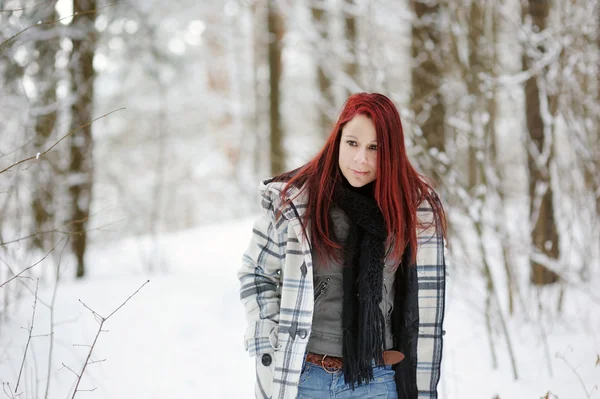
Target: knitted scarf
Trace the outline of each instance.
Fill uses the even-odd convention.
[[[384,259],[384,247],[387,235],[384,219],[379,207],[371,194],[364,195],[366,191],[353,189],[347,183],[336,185],[333,195],[333,202],[345,212],[350,221],[347,240],[344,248],[343,291],[343,310],[342,315],[344,375],[346,383],[351,384],[353,390],[355,384],[361,385],[373,379],[372,360],[377,364],[383,364],[383,344],[385,340],[385,321],[379,305],[382,300]]]

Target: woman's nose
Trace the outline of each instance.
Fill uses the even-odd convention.
[[[354,158],[355,161],[359,163],[365,163],[366,161],[366,154],[364,149],[359,149],[356,154]]]

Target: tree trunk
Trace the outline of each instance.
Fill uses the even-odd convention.
[[[319,124],[320,130],[325,138],[329,136],[335,122],[331,116],[334,102],[331,80],[329,77],[330,72],[327,67],[329,63],[330,53],[330,47],[328,33],[330,29],[328,16],[326,10],[322,8],[326,6],[321,3],[320,7],[312,7],[311,10],[314,23],[319,39],[316,44],[318,48],[317,77],[320,94],[318,110],[319,114]]]
[[[57,105],[56,88],[58,79],[55,66],[56,54],[60,48],[57,30],[54,25],[40,25],[40,34],[44,34],[45,38],[36,41],[35,46],[37,57],[37,70],[31,77],[35,83],[36,95],[33,105],[33,113],[32,117],[35,131],[34,144],[36,152],[42,152],[52,144],[48,141],[53,134],[57,118]],[[58,156],[54,151],[45,155],[43,160],[38,161],[32,171],[32,208],[34,219],[34,231],[39,232],[53,229],[55,218],[55,192],[57,184],[56,171]],[[32,9],[31,21],[48,21],[58,19],[53,2],[49,4]],[[54,237],[52,233],[36,235],[32,241],[33,246],[43,251],[50,250],[53,245]]]
[[[600,179],[598,176],[600,173],[600,112],[596,116],[596,128],[587,133],[591,136],[589,140],[593,143],[592,152],[592,165],[588,168],[586,168],[586,181],[588,185],[592,190],[595,195],[595,201],[596,217],[600,219]],[[600,7],[596,7],[597,12],[596,37],[596,47],[597,57],[600,58]],[[600,105],[600,81],[597,80],[596,85],[597,85],[596,102]]]
[[[267,129],[267,122],[268,108],[266,92],[263,88],[267,85],[266,78],[263,79],[260,71],[266,69],[266,63],[268,58],[267,49],[267,44],[268,32],[264,28],[264,24],[266,20],[266,4],[255,2],[249,3],[249,11],[251,16],[252,52],[252,85],[253,95],[252,130],[254,136],[253,151],[253,168],[254,175],[258,177],[268,175],[270,167],[267,163],[263,149],[269,146]]]
[[[268,24],[269,38],[268,53],[270,77],[270,139],[271,161],[271,175],[274,176],[283,173],[285,168],[285,162],[283,146],[283,133],[281,124],[280,105],[280,82],[282,74],[282,62],[281,58],[284,30],[284,20],[277,7],[273,4],[273,0],[269,0],[268,5],[267,26]]]
[[[445,107],[440,89],[443,77],[443,72],[440,65],[441,39],[439,26],[440,14],[440,6],[437,1],[433,2],[426,2],[422,0],[411,0],[412,6],[416,16],[412,26],[412,56],[414,64],[412,71],[413,99],[413,107],[415,115],[415,120],[427,142],[429,149],[434,148],[439,153],[445,153]],[[425,172],[439,181],[440,175],[440,170],[433,166]],[[432,163],[441,166],[439,162]]]
[[[228,105],[231,94],[231,85],[230,76],[227,63],[227,52],[225,46],[225,42],[226,38],[220,27],[224,25],[224,18],[219,14],[215,13],[206,17],[209,23],[208,28],[205,34],[207,54],[210,60],[207,64],[208,85],[209,93],[214,102],[218,105],[218,111],[213,113],[210,117],[209,122],[209,129],[213,132],[219,132],[219,136],[223,143],[219,145],[224,147],[231,142],[233,119],[231,111]]]
[[[543,76],[534,76],[525,82],[526,120],[529,135],[527,139],[529,179],[530,211],[533,228],[531,235],[534,251],[542,253],[550,259],[555,260],[559,259],[559,239],[554,214],[553,194],[550,173],[550,168],[553,158],[553,126],[549,125],[550,121],[544,121],[542,115],[542,102],[540,96],[545,95],[548,105],[548,114],[553,117],[556,113],[556,97],[540,93],[539,80]],[[531,18],[533,26],[540,32],[545,30],[551,3],[547,0],[529,0],[526,12]],[[554,283],[558,281],[559,276],[545,266],[531,259],[530,281],[536,285],[545,285]],[[522,67],[526,70],[532,67],[535,60],[524,51]],[[543,45],[538,45],[538,51],[543,54],[545,50]],[[542,159],[541,153],[548,153]]]
[[[70,226],[72,226],[72,248],[77,260],[77,268],[76,277],[83,277],[85,273],[85,265],[84,258],[87,241],[87,228],[89,219],[93,182],[93,143],[91,125],[79,128],[92,120],[92,116],[94,93],[94,74],[93,61],[96,45],[97,37],[94,24],[96,16],[94,12],[86,12],[96,9],[96,0],[73,0],[73,16],[72,27],[86,34],[72,38],[73,45],[70,62],[71,74],[71,89],[74,101],[71,107],[71,130],[78,129],[70,137],[70,185],[69,190],[71,205]]]
[[[353,84],[360,87],[359,80],[359,70],[358,49],[357,26],[355,15],[346,11],[344,19],[345,38],[347,42],[347,47],[348,59],[345,64],[345,70],[346,74]],[[346,8],[355,7],[355,0],[345,0]],[[353,90],[347,87],[346,88],[346,97],[353,94]]]
[[[481,88],[483,83],[481,79],[482,74],[491,72],[484,65],[485,61],[483,52],[486,39],[484,33],[483,7],[479,0],[473,0],[471,3],[469,19],[469,34],[468,38],[469,48],[469,67],[463,75],[471,101],[470,108],[471,130],[469,142],[468,161],[468,187],[473,193],[482,190],[474,190],[478,184],[482,184],[483,165],[478,156],[478,153],[485,151],[484,144],[484,124],[482,120],[482,115],[486,110],[486,93],[482,92]]]

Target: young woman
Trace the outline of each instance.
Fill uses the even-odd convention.
[[[252,238],[243,258],[243,265],[239,273],[241,296],[249,323],[245,335],[245,345],[251,356],[256,356],[256,375],[255,394],[257,398],[436,398],[442,352],[445,282],[445,216],[441,203],[431,187],[415,170],[407,158],[401,121],[396,107],[385,95],[360,93],[348,99],[332,132],[321,151],[306,165],[261,183],[263,216],[254,224]]]

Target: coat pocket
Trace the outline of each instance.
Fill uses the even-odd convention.
[[[264,354],[256,357],[256,372],[255,393],[255,397],[261,399],[268,399],[272,397],[272,392],[274,365],[275,363],[274,354]]]
[[[314,290],[314,309],[316,310],[318,306],[323,300],[326,295],[329,288],[330,278],[331,277],[325,277],[320,279],[315,289]]]

